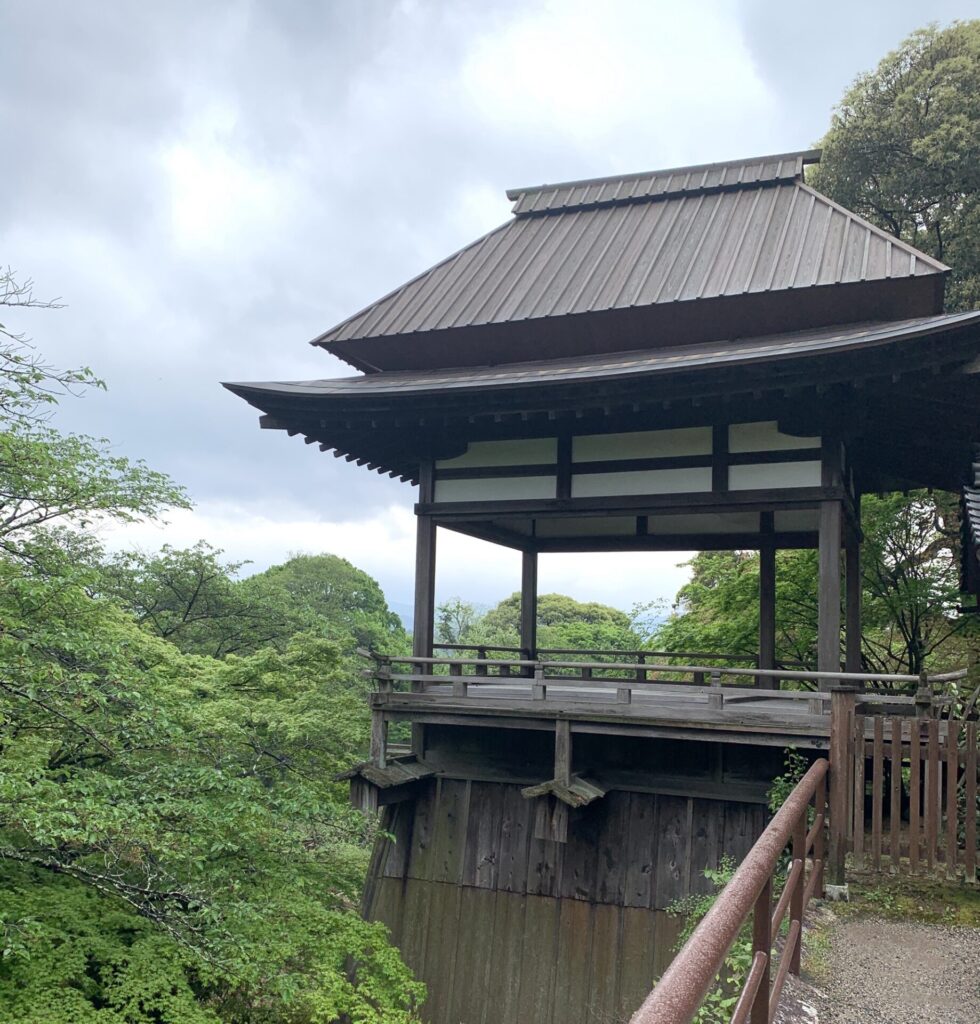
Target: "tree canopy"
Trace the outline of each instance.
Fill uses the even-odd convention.
[[[571,648],[585,650],[634,650],[643,647],[646,638],[642,616],[645,609],[635,609],[633,615],[597,602],[581,602],[562,594],[544,594],[537,598],[538,648]],[[520,647],[520,593],[515,593],[487,611],[482,611],[457,597],[440,605],[436,617],[436,640],[446,643],[479,644],[489,646]]]
[[[824,153],[811,179],[819,190],[888,231],[953,267],[953,273],[946,300],[950,310],[972,309],[980,305],[980,162],[976,159],[980,141],[980,19],[940,27],[932,25],[912,33],[897,50],[885,56],[874,70],[858,77],[835,109],[830,128],[820,144]]]
[[[94,381],[87,371],[63,372],[46,365],[19,335],[4,327],[0,360],[10,369],[0,393],[0,1019],[16,1024],[198,1024],[307,1024],[345,1020],[373,1024],[408,1024],[423,994],[379,925],[363,922],[356,911],[373,826],[349,807],[344,787],[330,780],[368,749],[368,723],[361,684],[346,654],[363,637],[397,638],[400,628],[374,581],[341,559],[306,559],[274,579],[238,580],[235,566],[209,546],[106,558],[86,527],[98,522],[156,516],[187,498],[167,477],[110,453],[108,442],[59,432],[43,418],[55,398]]]

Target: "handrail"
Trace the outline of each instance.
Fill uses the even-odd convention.
[[[653,673],[657,672],[695,674],[716,678],[723,676],[790,679],[805,681],[838,681],[842,683],[887,682],[916,683],[923,685],[953,681],[967,677],[968,669],[963,669],[931,675],[834,671],[765,669],[698,665],[643,664],[581,661],[547,661],[524,659],[496,659],[452,657],[426,657],[411,655],[385,655],[359,648],[359,653],[385,665],[400,664],[427,666],[473,666],[483,669],[494,667],[528,668],[543,672],[548,669],[575,669],[592,672],[617,671]],[[597,686],[617,682],[599,677],[593,680]],[[562,677],[545,677],[560,683]],[[478,683],[481,677],[473,676],[474,683]],[[438,681],[440,677],[433,675],[433,680]]]
[[[710,989],[749,914],[754,911],[752,965],[732,1020],[760,1024],[773,1020],[787,972],[799,974],[802,919],[810,893],[821,893],[823,862],[823,821],[826,796],[827,759],[818,759],[793,790],[645,1001],[631,1019],[631,1024],[689,1024]],[[784,893],[774,914],[772,908],[772,878],[781,854],[792,836],[793,858]],[[789,906],[790,924],[771,988],[773,929]],[[807,817],[810,801],[814,800],[815,826],[807,832]],[[807,882],[806,863],[812,847],[810,878]]]
[[[541,656],[548,655],[575,654],[605,656],[621,656],[638,658],[655,657],[700,658],[714,661],[719,660],[757,664],[759,655],[734,652],[710,652],[670,651],[647,649],[591,649],[569,648],[538,648],[532,652],[541,660]],[[527,649],[522,647],[487,643],[480,644],[437,642],[432,645],[436,650],[524,653]],[[803,665],[803,663],[795,659],[782,659],[781,664]]]

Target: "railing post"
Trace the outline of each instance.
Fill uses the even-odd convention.
[[[818,783],[814,797],[815,821],[824,815],[824,825],[818,829],[814,839],[813,854],[813,870],[818,873],[814,885],[814,893],[819,898],[823,898],[824,892],[825,837],[827,804],[826,795],[826,777],[822,777]]]
[[[487,651],[486,647],[480,646],[477,651],[477,659],[481,661],[487,661]],[[475,674],[481,676],[487,676],[487,666],[478,664],[475,667]]]
[[[708,706],[715,709],[722,709],[724,702],[724,695],[721,690],[721,675],[719,669],[713,668],[711,671],[711,681],[708,696]]]
[[[546,685],[544,679],[544,668],[541,663],[537,663],[534,667],[534,680],[532,684],[532,698],[536,700],[544,700],[546,697]]]
[[[792,974],[799,975],[801,966],[803,900],[806,882],[806,846],[807,824],[807,807],[801,813],[793,830],[792,849],[792,862],[800,861],[801,869],[790,898],[790,922],[796,921],[800,922],[800,937],[793,949],[789,969]]]
[[[857,693],[852,689],[839,686],[833,689],[831,697],[830,764],[830,851],[829,862],[831,883],[840,886],[845,884],[845,866],[847,843],[847,825],[853,788],[851,774],[853,759],[851,746]]]
[[[915,709],[917,718],[926,718],[931,717],[933,712],[932,703],[932,687],[928,679],[926,672],[922,671],[919,676],[919,680],[915,696]]]
[[[749,1018],[750,1024],[769,1024],[769,1002],[771,971],[770,963],[772,951],[771,918],[772,912],[771,900],[772,892],[771,875],[764,884],[754,905],[753,928],[753,955],[761,952],[765,954],[766,962]]]

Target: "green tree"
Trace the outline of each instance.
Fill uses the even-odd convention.
[[[874,71],[859,76],[835,110],[830,129],[820,144],[824,153],[811,179],[821,191],[885,229],[954,268],[946,303],[953,311],[980,306],[980,162],[976,159],[980,141],[980,19],[939,28],[935,24],[912,33],[897,50],[884,57]]]
[[[351,650],[353,646],[371,647],[377,650],[404,652],[408,639],[399,616],[389,609],[384,594],[376,580],[341,557],[331,554],[295,555],[287,561],[255,575],[243,582],[242,589],[253,595],[263,595],[285,602],[293,614],[310,626],[319,621],[327,623],[332,635]]]
[[[119,553],[104,561],[99,584],[100,592],[114,598],[132,613],[138,623],[151,632],[170,641],[186,653],[197,653],[219,658],[231,653],[249,654],[270,645],[282,651],[291,636],[305,628],[316,628],[315,617],[302,615],[264,588],[245,585],[235,578],[244,563],[222,561],[222,552],[202,540],[192,548],[180,550],[166,545],[154,555],[129,551]]]
[[[867,671],[917,673],[924,668],[947,667],[963,660],[962,640],[971,626],[966,618],[957,614],[958,564],[955,501],[949,494],[920,492],[907,495],[865,496],[862,502],[864,541],[862,548],[862,660]],[[700,650],[752,654],[758,651],[759,559],[755,552],[701,552],[691,560],[692,579],[679,590],[673,614],[655,632],[653,645],[670,650]],[[817,565],[814,551],[782,551],[777,553],[776,623],[777,629],[777,659],[816,668],[817,600]]]
[[[597,602],[581,602],[562,594],[539,595],[537,608],[538,644],[539,648],[572,648],[584,650],[634,650],[644,646],[645,637],[640,630],[639,619],[646,612],[644,608],[636,609],[636,616]],[[439,607],[437,611],[437,627],[440,641],[508,647],[520,647],[520,593],[515,593],[481,615],[475,607],[455,598]]]
[[[130,611],[106,595],[97,550],[77,531],[91,521],[152,516],[185,498],[163,475],[110,455],[105,443],[58,433],[42,421],[48,398],[76,380],[21,352],[22,340],[5,329],[15,369],[0,400],[0,1019],[16,1024],[159,1024],[177,1021],[279,1024],[346,1021],[381,1024],[413,1022],[422,992],[387,941],[383,927],[361,921],[356,910],[372,827],[349,807],[343,787],[329,780],[364,753],[368,718],[338,645],[320,634],[299,634],[281,647],[221,660],[189,653],[138,625]]]

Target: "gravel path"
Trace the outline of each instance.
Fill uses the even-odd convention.
[[[820,1024],[980,1024],[980,930],[862,918],[838,921],[833,928],[826,972],[818,989],[812,989]]]

